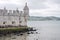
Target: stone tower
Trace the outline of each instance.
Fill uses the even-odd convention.
[[[28,18],[29,14],[29,9],[27,5],[27,4],[26,2],[24,9],[23,8],[24,14],[24,16],[27,16]]]
[[[23,10],[24,19],[25,23],[25,26],[27,26],[27,21],[29,17],[29,9],[27,5],[27,4],[26,2]]]

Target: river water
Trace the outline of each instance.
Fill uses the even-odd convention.
[[[24,35],[17,35],[19,34],[15,35],[11,34],[12,35],[2,36],[1,35],[0,40],[60,40],[60,21],[28,21],[28,26],[33,27],[37,29],[37,31],[36,31],[32,34],[27,34],[27,32],[25,33],[22,34]],[[36,34],[36,32],[37,32],[37,33]]]

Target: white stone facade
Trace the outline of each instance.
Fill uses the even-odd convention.
[[[24,8],[23,11],[19,11],[18,9],[14,10],[7,10],[6,8],[2,9],[0,9],[0,26],[5,26],[3,27],[8,26],[27,26],[27,20],[29,16],[29,9],[27,5],[27,3],[26,3]]]

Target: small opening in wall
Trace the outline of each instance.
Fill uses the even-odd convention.
[[[14,22],[16,21],[12,21],[12,24],[16,23]]]
[[[19,21],[19,23],[22,23],[22,21]]]
[[[6,22],[3,22],[4,25]]]

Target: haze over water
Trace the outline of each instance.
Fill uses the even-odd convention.
[[[34,34],[30,34],[24,33],[23,33],[22,37],[20,34],[18,37],[18,34],[16,35],[11,34],[11,35],[4,36],[0,37],[0,40],[60,40],[60,21],[28,21],[28,26],[33,27],[35,27],[36,28],[38,33],[36,35],[35,31]]]

